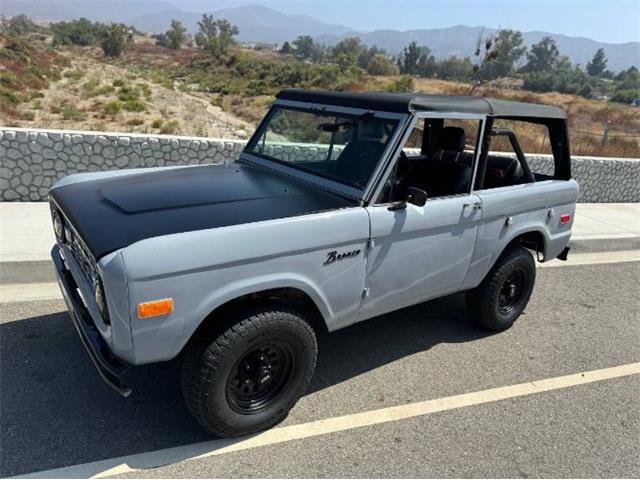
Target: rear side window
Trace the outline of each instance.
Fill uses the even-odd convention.
[[[556,163],[552,146],[552,138],[551,133],[547,125],[519,120],[503,119],[494,119],[491,131],[487,133],[490,139],[486,161],[486,166],[483,185],[477,189],[489,189],[553,179],[556,175]]]

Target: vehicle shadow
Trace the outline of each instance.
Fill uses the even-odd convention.
[[[175,362],[141,367],[132,370],[130,379],[135,392],[127,399],[120,397],[103,384],[80,343],[66,312],[62,312],[0,324],[0,476],[4,477],[211,440],[193,420],[183,403],[178,383],[178,370]],[[467,342],[483,337],[486,333],[468,324],[464,318],[464,302],[459,294],[398,311],[321,337],[317,371],[309,392],[318,391],[414,353],[427,350],[437,344]],[[221,447],[235,441],[220,441]]]

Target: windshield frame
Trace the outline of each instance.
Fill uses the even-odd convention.
[[[295,176],[341,195],[360,201],[364,201],[374,182],[390,154],[394,151],[411,115],[407,114],[337,106],[333,105],[283,100],[277,100],[271,107],[250,139],[242,153],[239,160],[259,165],[276,170],[282,173]],[[280,109],[286,109],[314,113],[322,113],[339,115],[351,117],[357,117],[367,114],[377,118],[396,121],[396,126],[365,185],[359,187],[345,182],[304,167],[263,154],[249,150],[259,142],[273,114]]]

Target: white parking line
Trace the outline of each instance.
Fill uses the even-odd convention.
[[[62,299],[60,288],[57,282],[35,283],[7,284],[0,285],[0,303],[25,302]]]
[[[321,420],[308,423],[277,428],[250,437],[228,440],[217,440],[138,454],[28,474],[16,478],[101,478],[174,464],[178,462],[217,456],[229,453],[297,440],[427,415],[434,413],[552,391],[632,375],[640,374],[640,362],[625,365],[497,388],[369,411]]]
[[[37,301],[62,299],[58,285],[55,281],[50,283],[14,284],[0,285],[0,303],[7,303]],[[628,262],[640,262],[640,250],[632,250],[628,251],[598,252],[592,253],[570,254],[567,262],[555,260],[537,265],[542,268],[559,267],[564,267],[586,265],[608,264]]]

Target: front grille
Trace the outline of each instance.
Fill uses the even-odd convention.
[[[72,227],[71,228],[67,222],[67,227],[65,230],[65,240],[73,254],[75,259],[89,283],[95,290],[95,285],[98,278],[97,268],[93,260],[91,255],[81,239]]]
[[[63,215],[55,202],[50,197],[50,205],[55,231],[56,217],[61,220],[62,232],[56,232],[57,241],[67,245],[73,255],[85,278],[89,283],[94,291],[96,282],[99,278],[97,267],[93,257],[86,246],[69,221],[67,217]]]

